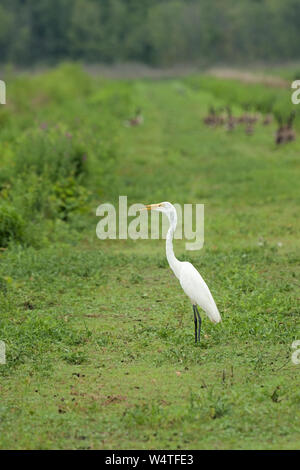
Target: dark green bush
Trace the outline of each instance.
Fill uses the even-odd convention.
[[[32,129],[24,134],[21,138],[19,144],[15,157],[15,164],[17,173],[22,173],[26,174],[31,173],[42,176],[53,182],[74,175],[78,177],[86,172],[86,150],[84,144],[77,138],[64,128],[61,127],[57,129],[50,128],[49,130],[37,129]]]
[[[13,207],[5,203],[0,205],[0,247],[6,247],[11,240],[18,241],[22,241],[24,236],[24,222],[22,218]]]
[[[38,247],[46,245],[50,239],[56,239],[56,235],[65,237],[68,229],[73,233],[79,232],[86,219],[86,214],[91,208],[90,194],[108,198],[115,196],[120,178],[116,171],[119,148],[119,136],[123,129],[123,121],[132,114],[134,85],[126,82],[118,83],[109,80],[91,78],[80,66],[65,64],[47,72],[28,77],[26,75],[11,77],[10,92],[11,99],[9,107],[1,109],[0,118],[0,153],[0,202],[11,208],[12,212],[0,220],[0,244],[5,247],[10,240],[21,241],[27,245]],[[68,224],[60,223],[68,220]]]
[[[87,189],[77,183],[74,177],[70,177],[55,184],[53,194],[51,195],[51,199],[59,217],[63,220],[68,220],[69,215],[75,212],[82,213],[88,210],[87,204],[89,197],[89,193]]]

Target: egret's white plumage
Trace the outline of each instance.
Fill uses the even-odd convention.
[[[183,262],[181,268],[180,276],[179,280],[182,287],[187,296],[189,297],[193,305],[199,305],[205,312],[209,318],[212,322],[217,323],[221,321],[221,317],[217,307],[210,291],[207,285],[200,274],[191,263],[187,262]]]
[[[190,299],[194,309],[195,331],[195,339],[197,342],[197,324],[196,313],[198,317],[199,325],[198,339],[200,340],[200,333],[201,319],[197,307],[198,304],[205,312],[208,317],[212,322],[217,323],[221,321],[221,317],[211,293],[207,285],[200,274],[192,264],[188,262],[182,262],[175,258],[172,241],[177,223],[177,215],[175,207],[170,202],[163,202],[158,204],[152,204],[145,207],[149,210],[155,210],[164,213],[168,218],[170,222],[170,226],[166,238],[166,254],[168,262],[175,275],[179,280],[181,286],[186,294]]]

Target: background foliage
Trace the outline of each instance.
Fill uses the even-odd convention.
[[[233,0],[118,0],[39,0],[0,0],[0,62],[12,62],[22,65],[38,63],[51,63],[67,59],[82,60],[86,62],[103,62],[136,61],[157,65],[192,62],[208,63],[217,62],[281,61],[299,58],[300,5],[297,0],[244,0],[240,2]]]

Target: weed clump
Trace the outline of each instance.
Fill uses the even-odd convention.
[[[24,237],[24,221],[21,216],[17,213],[16,209],[8,204],[2,203],[0,206],[0,247],[7,247],[10,241],[13,240],[22,241]]]

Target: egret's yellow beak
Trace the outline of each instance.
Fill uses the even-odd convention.
[[[150,204],[145,206],[144,208],[140,209],[141,210],[151,210],[157,207],[159,207],[162,205],[159,203],[157,204]]]

